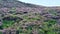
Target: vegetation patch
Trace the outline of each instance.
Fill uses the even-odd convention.
[[[0,33],[1,34],[2,34],[1,30]]]
[[[15,22],[11,20],[6,21],[8,20],[3,20],[3,26],[2,24],[3,28],[8,28],[8,27],[13,25]]]

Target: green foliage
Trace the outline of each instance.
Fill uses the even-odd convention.
[[[3,26],[2,24],[3,28],[6,28],[14,24],[14,21],[9,20],[11,21],[3,20]]]
[[[43,22],[43,25],[42,23],[40,29],[38,25],[37,27],[36,23],[35,25],[31,25],[26,28],[26,32],[22,31],[24,29],[21,29],[19,30],[23,32],[20,34],[31,34],[33,29],[37,29],[39,34],[57,34],[58,31],[57,32],[53,30],[56,30],[55,27],[54,27],[57,22],[55,21],[57,20],[51,19],[45,22]],[[23,17],[25,20],[30,22],[31,21],[37,20],[41,18],[38,17],[30,18],[27,16],[23,16]],[[58,28],[56,29],[58,30]]]
[[[10,13],[12,14],[16,12],[16,8],[11,8],[9,12]]]
[[[51,9],[50,11],[49,9],[49,13],[53,15],[54,16],[58,15],[57,14],[56,10]]]
[[[2,34],[1,30],[0,33],[1,34]]]
[[[40,19],[40,17],[38,16],[33,17],[23,16],[24,19],[29,22],[31,21],[35,21]]]
[[[48,21],[43,23],[42,28],[42,29],[44,33],[45,34],[56,34],[55,30],[54,32],[55,28],[54,30],[54,25],[56,24],[56,20],[48,20]]]
[[[31,22],[31,21],[38,21],[39,19],[41,20],[43,17],[41,17],[39,14],[36,14],[31,17],[30,17],[26,15],[27,16],[23,15],[23,19],[25,19],[25,21],[27,21],[29,25],[26,25],[27,26],[26,28],[21,27],[20,25],[22,25],[22,24],[25,25],[21,20],[21,23],[19,24],[19,23],[16,24],[17,25],[17,28],[16,29],[19,30],[19,34],[32,34],[33,31],[33,29],[37,29],[39,34],[59,34],[60,33],[60,31],[57,30],[60,30],[60,28],[55,27],[55,24],[57,23],[56,20],[53,19],[48,20],[49,21],[43,22],[42,24],[39,24],[38,23],[37,24],[32,22],[32,24],[29,23],[29,22]],[[13,25],[14,24],[14,20],[9,20],[8,22],[7,20],[3,20],[3,25],[2,25],[3,28],[7,28]],[[52,15],[56,16],[56,12],[54,12],[54,10],[50,10],[49,13],[51,13]],[[14,13],[16,11],[15,8],[13,8],[10,10],[11,12],[10,13]],[[15,15],[12,15],[13,17],[10,18],[15,18],[16,16]],[[20,21],[19,18],[18,19],[16,19],[16,21]],[[40,25],[42,25],[40,26]],[[53,11],[53,12],[52,11]],[[26,22],[25,23],[26,23]],[[16,26],[15,27],[16,27]]]

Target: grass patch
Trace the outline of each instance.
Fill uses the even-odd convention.
[[[3,28],[6,28],[14,24],[14,21],[8,20],[10,21],[4,20],[3,21],[3,26],[2,24]]]
[[[0,34],[2,34],[2,32],[0,32]]]

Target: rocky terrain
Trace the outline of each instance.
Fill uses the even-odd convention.
[[[58,6],[48,7],[37,5],[26,3],[16,0],[0,0],[0,34],[60,34],[60,7]]]

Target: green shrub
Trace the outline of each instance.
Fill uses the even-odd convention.
[[[43,30],[45,34],[56,34],[53,29],[54,29],[54,25],[56,24],[56,20],[48,20],[48,21],[43,23],[42,28],[43,26],[42,30]]]
[[[13,25],[14,23],[14,21],[9,20],[11,21],[3,20],[3,26],[2,24],[3,28],[6,28]]]

